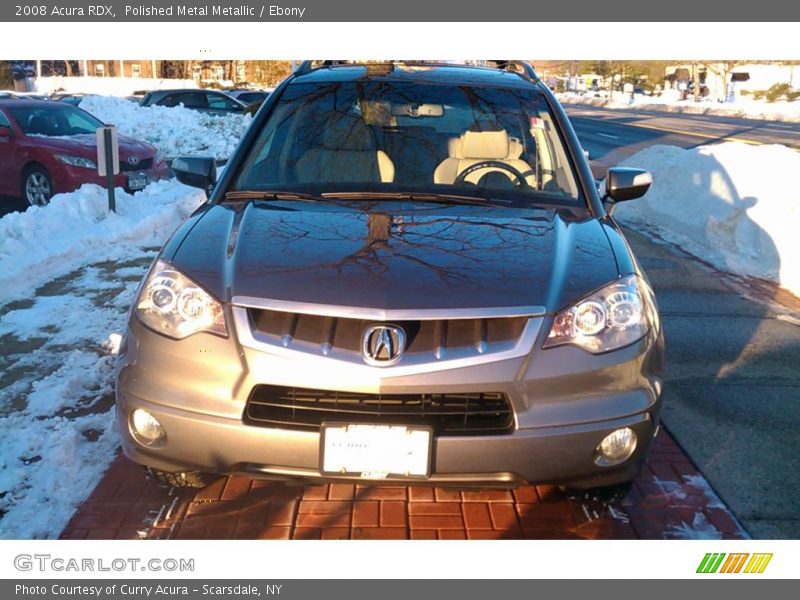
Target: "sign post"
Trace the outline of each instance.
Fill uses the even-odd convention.
[[[120,172],[119,163],[119,151],[117,130],[115,126],[104,126],[96,130],[97,142],[97,159],[98,172],[100,176],[105,176],[107,186],[109,211],[116,212],[114,181],[114,176]]]

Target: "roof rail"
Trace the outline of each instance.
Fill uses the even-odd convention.
[[[497,67],[510,72],[515,72],[531,80],[538,81],[539,78],[533,67],[529,62],[520,60],[496,60],[491,62],[496,63]]]
[[[401,60],[369,60],[365,61],[351,60],[307,60],[302,62],[295,72],[296,75],[302,75],[320,68],[342,66],[368,66],[372,65],[379,66],[409,65],[446,66],[472,66],[496,69],[511,72],[533,81],[538,81],[539,78],[531,64],[525,61],[517,60],[497,60],[481,61],[477,60],[460,62],[452,61]]]

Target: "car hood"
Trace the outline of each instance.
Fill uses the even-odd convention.
[[[577,218],[569,211],[387,203],[374,204],[367,213],[355,205],[348,207],[292,202],[261,202],[208,206],[184,236],[165,247],[164,258],[225,302],[240,297],[386,309],[424,309],[502,307],[543,307],[549,311],[559,310],[619,276],[617,263],[602,222],[590,217]]]
[[[95,160],[97,155],[96,134],[81,134],[69,136],[50,136],[30,135],[26,136],[29,142],[39,147],[55,152],[66,152],[83,157]],[[147,158],[153,156],[156,151],[154,147],[148,144],[123,135],[118,135],[120,160],[126,160],[128,156],[134,155],[140,158]]]

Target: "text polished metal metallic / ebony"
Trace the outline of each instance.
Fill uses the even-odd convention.
[[[663,333],[652,289],[610,213],[614,203],[643,195],[652,180],[641,171],[612,171],[608,198],[599,198],[583,152],[561,107],[528,67],[505,61],[499,68],[398,62],[367,65],[307,62],[267,99],[218,182],[211,158],[183,157],[172,163],[179,179],[212,192],[210,200],[173,234],[150,269],[138,293],[117,367],[117,414],[124,452],[171,485],[202,485],[204,473],[242,473],[262,478],[509,487],[526,482],[549,482],[584,488],[630,482],[646,461],[658,425],[664,364]]]

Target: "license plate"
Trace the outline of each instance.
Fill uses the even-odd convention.
[[[432,442],[432,428],[393,425],[349,424],[324,424],[321,429],[321,469],[324,474],[356,476],[366,479],[384,479],[388,477],[409,478],[427,478],[430,474],[430,461]]]
[[[148,178],[146,174],[134,174],[128,176],[128,188],[131,190],[140,190],[145,188],[148,184]]]

